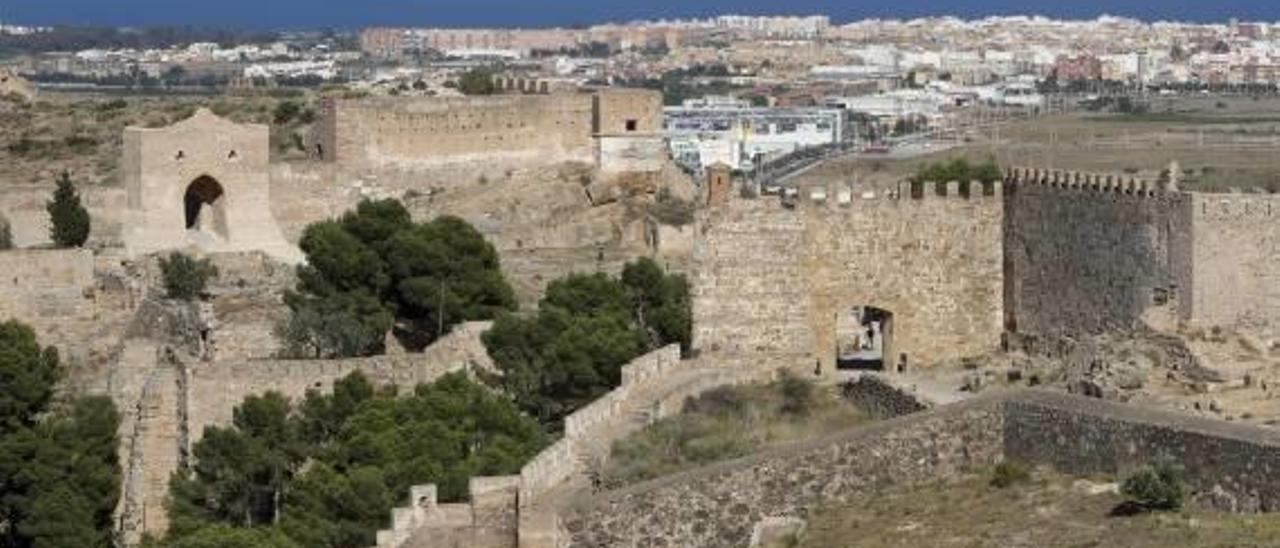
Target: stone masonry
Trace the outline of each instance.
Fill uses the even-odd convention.
[[[153,129],[131,127],[125,130],[123,168],[127,195],[128,211],[124,234],[125,248],[134,255],[191,247],[210,252],[263,251],[282,261],[296,263],[301,261],[301,252],[286,242],[271,213],[268,127],[260,125],[240,125],[218,117],[206,109],[200,109],[190,118],[170,127]]]
[[[746,547],[756,524],[776,518],[806,518],[819,507],[838,504],[887,486],[924,484],[1008,458],[1052,466],[1074,474],[1126,474],[1165,454],[1186,465],[1188,483],[1194,497],[1229,511],[1274,511],[1280,508],[1280,484],[1273,473],[1280,465],[1280,436],[1268,430],[1047,391],[1028,390],[980,398],[886,421],[835,435],[645,483],[587,501],[566,521],[573,547]]]

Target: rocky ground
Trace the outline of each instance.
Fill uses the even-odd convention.
[[[1206,417],[1270,426],[1280,424],[1280,343],[1251,333],[1213,329],[1188,331],[1116,333],[1083,338],[1068,342],[1027,339],[1018,341],[1013,350],[942,364],[930,371],[916,374],[933,383],[965,394],[1024,386],[1055,386],[1075,394],[1170,408]]]

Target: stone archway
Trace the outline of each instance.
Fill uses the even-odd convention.
[[[855,306],[838,312],[836,320],[836,351],[835,361],[838,369],[885,370],[894,364],[892,345],[893,335],[893,312],[872,306]]]
[[[213,178],[207,175],[202,175],[188,185],[184,195],[185,228],[189,231],[225,240],[228,236],[225,206],[226,200],[225,193],[221,184]]]

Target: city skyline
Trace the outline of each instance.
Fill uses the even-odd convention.
[[[109,4],[87,0],[58,0],[40,3],[23,0],[0,8],[0,22],[35,25],[152,26],[170,25],[267,29],[334,28],[353,29],[368,26],[509,27],[561,27],[649,19],[696,18],[732,13],[752,15],[829,15],[835,24],[875,18],[900,19],[948,15],[969,19],[991,16],[1036,15],[1061,19],[1092,19],[1104,14],[1153,21],[1224,22],[1230,18],[1264,21],[1280,21],[1280,6],[1251,1],[1235,0],[1212,3],[1153,3],[1145,0],[1089,1],[1051,4],[1019,2],[1012,0],[959,0],[941,4],[924,0],[875,1],[837,4],[812,0],[746,2],[731,0],[714,0],[691,7],[667,0],[653,2],[595,3],[582,0],[562,0],[534,3],[511,0],[433,0],[366,3],[331,2],[321,5],[293,0],[281,0],[267,4],[230,0],[215,4],[174,3],[161,0],[123,0]]]

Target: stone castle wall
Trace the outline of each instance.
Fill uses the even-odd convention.
[[[889,310],[893,315],[890,360],[907,353],[909,363],[926,363],[984,353],[998,346],[1003,307],[1002,192],[999,184],[984,189],[978,184],[966,196],[956,182],[936,190],[933,184],[913,198],[905,194],[868,199],[854,198],[848,204],[802,204],[791,210],[771,200],[737,200],[709,212],[702,220],[701,235],[694,248],[695,267],[693,277],[695,346],[701,353],[738,355],[761,352],[812,356],[830,370],[835,359],[835,317],[863,305]]]
[[[378,356],[336,360],[256,360],[220,361],[192,364],[187,371],[187,422],[192,444],[199,440],[207,426],[230,424],[234,407],[240,404],[246,396],[274,391],[296,401],[304,397],[309,390],[325,392],[331,389],[333,382],[355,371],[363,372],[371,382],[380,385],[394,384],[403,388],[410,388],[421,383],[429,383],[450,372],[488,370],[493,367],[479,336],[490,327],[488,322],[472,322],[456,326],[451,333],[430,346],[422,353]]]
[[[45,205],[51,200],[55,187],[53,180],[45,184],[0,185],[0,215],[9,221],[15,247],[22,248],[51,245],[49,214]],[[80,192],[81,202],[91,214],[91,229],[87,245],[93,247],[122,246],[122,228],[127,207],[127,197],[124,188],[115,186],[80,185],[76,188]]]
[[[1046,334],[1071,333],[1093,333],[1136,327],[1150,309],[1163,306],[1173,310],[1179,307],[1179,299],[1192,285],[1189,265],[1192,228],[1189,216],[1190,194],[1164,191],[1144,181],[1124,180],[1118,177],[1064,172],[1014,170],[1008,185],[1014,190],[1007,201],[1006,254],[1007,312],[1006,327],[1012,331]]]
[[[1181,304],[1188,309],[1188,322],[1199,326],[1240,326],[1272,335],[1280,334],[1280,196],[1271,195],[1211,194],[1196,194],[1191,196],[1190,211],[1193,239],[1190,262],[1192,290]]]
[[[378,548],[475,547],[496,548],[517,546],[535,548],[560,546],[567,539],[561,527],[554,496],[585,474],[594,450],[656,421],[680,412],[685,401],[717,387],[759,380],[772,374],[774,362],[760,362],[744,370],[721,367],[706,367],[705,361],[681,361],[679,346],[672,345],[639,357],[622,368],[622,385],[564,419],[564,436],[524,465],[518,476],[471,479],[469,503],[439,504],[434,484],[412,488],[409,504],[393,511],[392,528],[378,532]]]
[[[661,94],[650,90],[628,89],[602,89],[587,93],[559,93],[544,95],[506,95],[454,98],[391,98],[327,99],[321,107],[321,115],[313,135],[316,156],[347,168],[420,168],[459,164],[544,164],[569,161],[596,163],[613,171],[655,171],[661,167],[665,154],[641,159],[640,154],[661,151],[662,109]],[[608,146],[602,147],[598,138],[608,137]]]
[[[584,502],[565,525],[573,533],[569,546],[594,547],[643,545],[657,547],[724,547],[748,545],[755,525],[769,519],[790,518],[806,519],[821,506],[837,505],[886,487],[925,484],[1011,458],[1076,474],[1125,474],[1164,455],[1178,459],[1186,468],[1188,483],[1196,498],[1228,511],[1273,511],[1280,507],[1280,485],[1274,475],[1266,472],[1280,466],[1280,436],[1266,429],[1195,418],[1169,412],[1044,391],[1029,390],[984,397],[901,417],[818,440],[809,441],[642,484]]]
[[[1119,176],[1017,169],[1010,171],[1006,185],[1013,190],[1006,201],[1006,328],[1011,331],[1047,335],[1102,332],[1150,324],[1153,317],[1168,317],[1183,325],[1235,327],[1275,334],[1280,321],[1280,199],[1270,195],[1212,194],[1177,191],[1164,185]]]
[[[325,159],[347,166],[425,166],[463,162],[506,161],[512,162],[593,161],[592,135],[593,97],[585,94],[408,99],[400,98],[352,99],[329,99],[322,107],[317,140]]]
[[[567,517],[566,529],[571,532],[570,546],[597,547],[638,545],[642,538],[645,546],[677,548],[749,546],[754,525],[769,517],[805,517],[821,503],[835,503],[891,485],[923,484],[960,473],[966,469],[994,464],[1000,459],[1003,418],[998,405],[966,402],[957,406],[877,423],[854,431],[684,473],[631,487],[583,505],[580,513]]]

